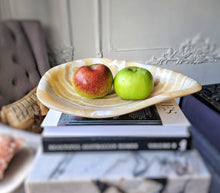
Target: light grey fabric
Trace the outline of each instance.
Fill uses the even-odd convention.
[[[22,21],[14,20],[8,20],[0,23],[0,107],[7,104],[11,103],[21,98],[37,85],[42,75],[50,68],[46,51],[46,48],[44,40],[43,31],[41,25],[38,21],[34,21],[26,20]]]

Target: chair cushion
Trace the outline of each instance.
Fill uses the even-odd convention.
[[[39,81],[41,76],[50,68],[47,56],[45,44],[41,26],[38,21],[23,20],[25,21],[8,20],[10,21],[4,21],[0,23],[0,107],[7,104],[11,103],[21,98],[37,85]]]

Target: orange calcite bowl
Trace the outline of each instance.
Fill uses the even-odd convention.
[[[139,110],[152,105],[159,103],[163,101],[180,97],[194,93],[201,90],[201,85],[196,81],[185,75],[166,69],[160,67],[132,62],[102,58],[90,58],[75,61],[59,65],[48,70],[41,79],[37,88],[37,97],[44,105],[52,109],[66,113],[78,116],[96,118],[104,118],[117,116]],[[143,100],[122,100],[114,91],[114,87],[112,90],[107,96],[99,99],[91,99],[79,96],[74,90],[72,86],[72,80],[74,73],[80,66],[85,65],[93,64],[96,63],[102,63],[108,66],[111,70],[114,78],[118,71],[127,66],[136,66],[145,68],[151,72],[154,78],[154,88],[150,96]]]

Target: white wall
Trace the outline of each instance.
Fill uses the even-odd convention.
[[[124,59],[161,66],[167,68],[184,73],[204,84],[215,82],[220,82],[220,51],[218,46],[220,46],[220,1],[216,0],[183,0],[179,1],[173,0],[162,0],[158,1],[150,0],[103,0],[101,5],[102,9],[102,35],[103,56],[111,58]]]
[[[220,0],[183,0],[179,1],[175,0],[112,0],[61,0],[0,0],[0,19],[39,19],[42,23],[45,30],[49,53],[54,57],[56,63],[62,63],[76,59],[91,57],[103,57],[141,62],[159,66],[181,72],[197,80],[202,84],[206,84],[220,82],[220,10]]]
[[[49,54],[55,57],[56,62],[60,63],[73,60],[73,49],[72,36],[71,32],[70,27],[71,18],[69,16],[70,12],[69,10],[70,8],[69,1],[65,0],[15,0],[17,1],[11,0],[0,0],[0,20],[15,19],[35,19],[40,20],[45,31],[45,36],[47,41],[48,49]]]

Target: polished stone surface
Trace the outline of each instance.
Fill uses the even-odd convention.
[[[164,193],[196,193],[194,192],[204,193],[208,192],[210,181],[210,175],[197,151],[193,150],[194,151],[181,152],[163,151],[151,152],[147,151],[127,152],[99,152],[65,153],[53,153],[43,154],[39,151],[31,172],[25,183],[26,193],[37,193],[41,192],[66,193],[74,192],[81,193],[87,192],[94,193],[140,193],[144,192],[153,193],[159,192]]]

